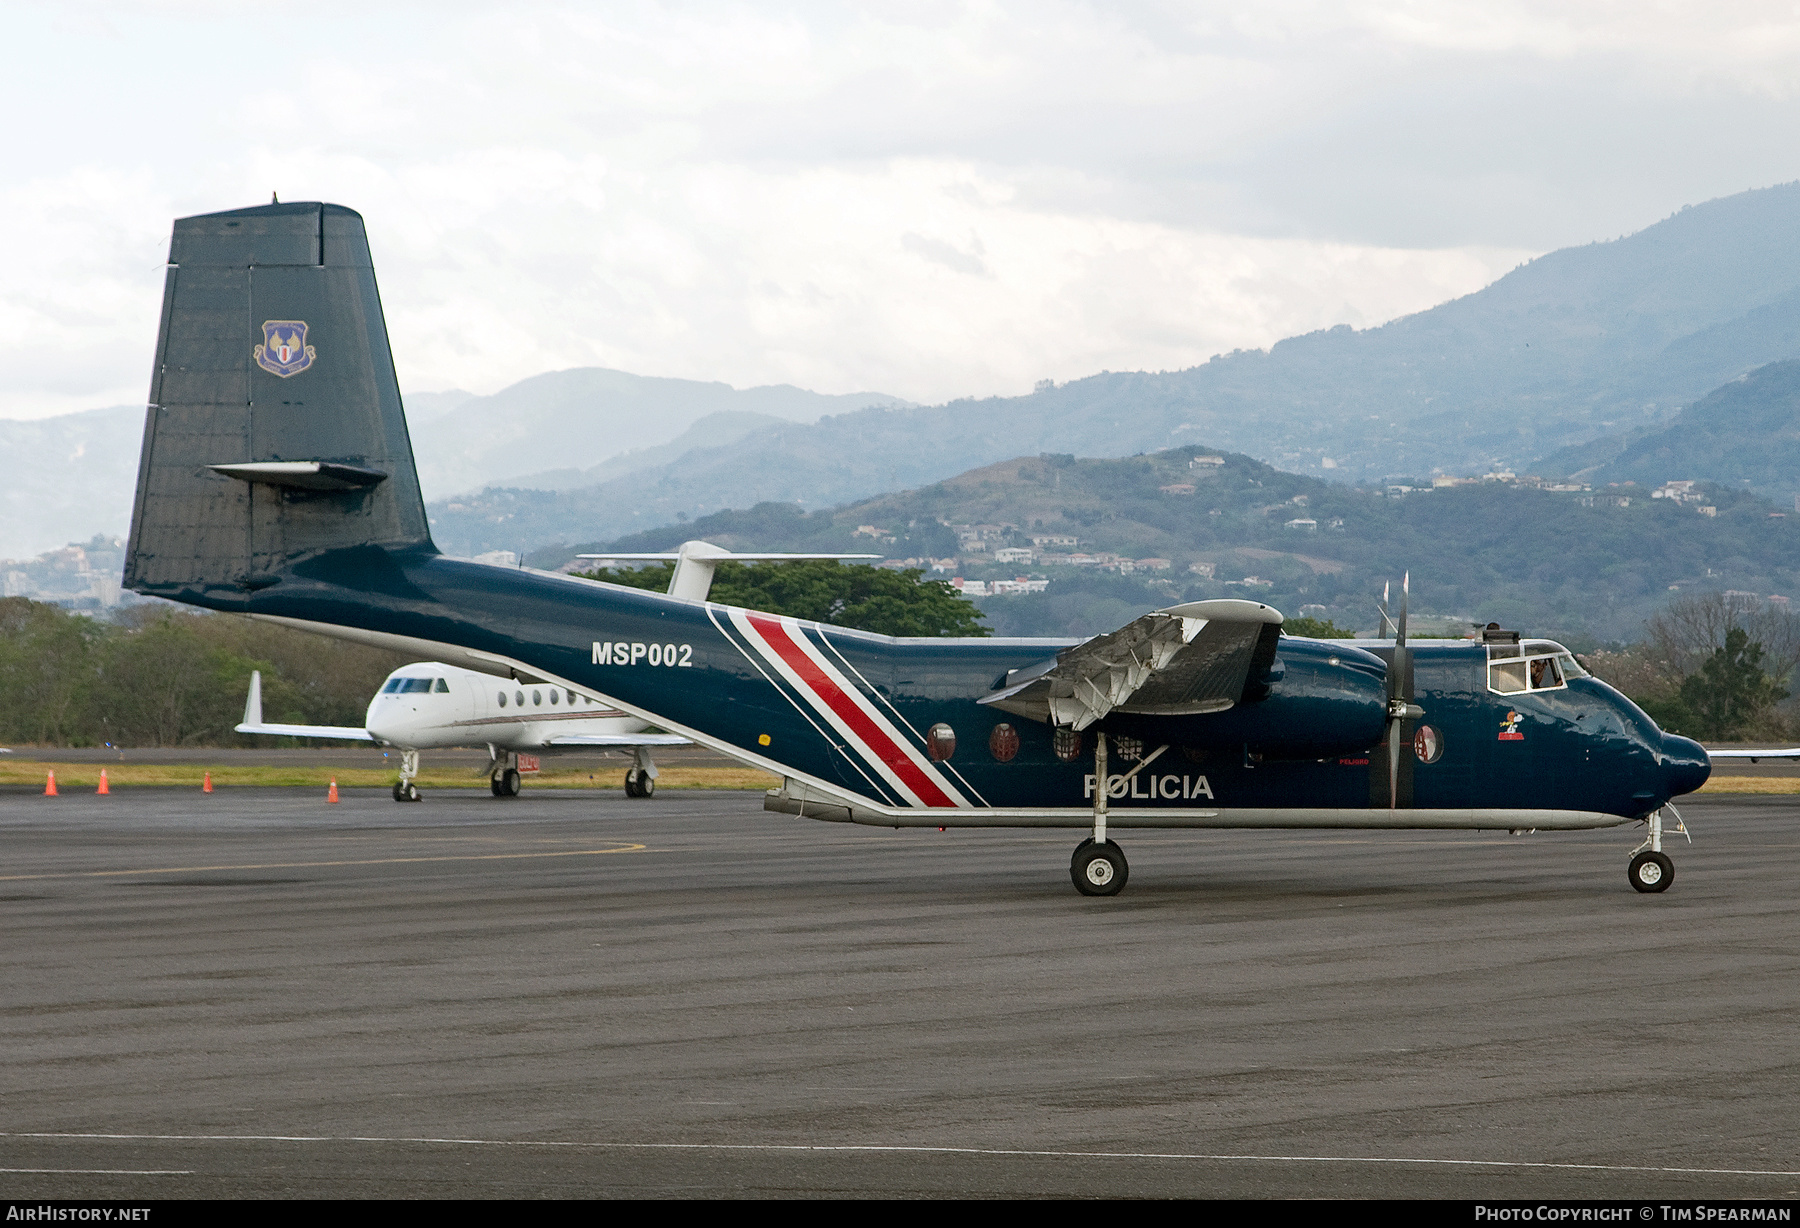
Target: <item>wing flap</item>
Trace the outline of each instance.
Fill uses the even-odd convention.
[[[1011,672],[998,691],[978,701],[1030,719],[1084,729],[1111,711],[1178,716],[1223,711],[1242,700],[1260,644],[1279,628],[1281,614],[1257,602],[1224,600],[1191,603],[1144,615],[1123,628],[1062,651],[1054,660]]]
[[[693,746],[690,739],[679,735],[639,733],[616,735],[590,735],[584,734],[562,735],[549,739],[544,745],[551,747],[596,747],[617,748]]]

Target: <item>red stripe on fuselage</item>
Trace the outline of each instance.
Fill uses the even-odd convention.
[[[954,807],[955,802],[853,701],[793,639],[787,626],[779,620],[758,614],[748,614],[747,618],[769,646],[834,713],[928,806]]]

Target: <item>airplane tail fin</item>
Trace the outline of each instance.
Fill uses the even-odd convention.
[[[131,590],[218,608],[235,608],[302,559],[354,546],[431,551],[427,523],[362,218],[348,208],[315,202],[276,204],[178,219],[174,226],[124,580]]]

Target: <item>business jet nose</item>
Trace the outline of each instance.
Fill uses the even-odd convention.
[[[1708,780],[1711,770],[1711,761],[1704,747],[1695,740],[1666,732],[1663,736],[1663,764],[1668,791],[1671,797],[1696,791]]]

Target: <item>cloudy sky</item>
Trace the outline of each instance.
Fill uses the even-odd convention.
[[[1104,369],[1171,369],[1334,323],[1369,326],[1475,289],[1539,252],[1638,230],[1688,203],[1800,177],[1800,11],[1792,4],[1424,2],[1058,3],[463,5],[164,3],[0,2],[4,158],[0,210],[10,250],[0,288],[0,417],[28,417],[141,400],[147,386],[170,218],[281,198],[335,200],[365,214],[404,389],[490,392],[540,371],[588,364],[744,386],[784,381],[827,392],[879,390],[923,401],[1011,392]]]

